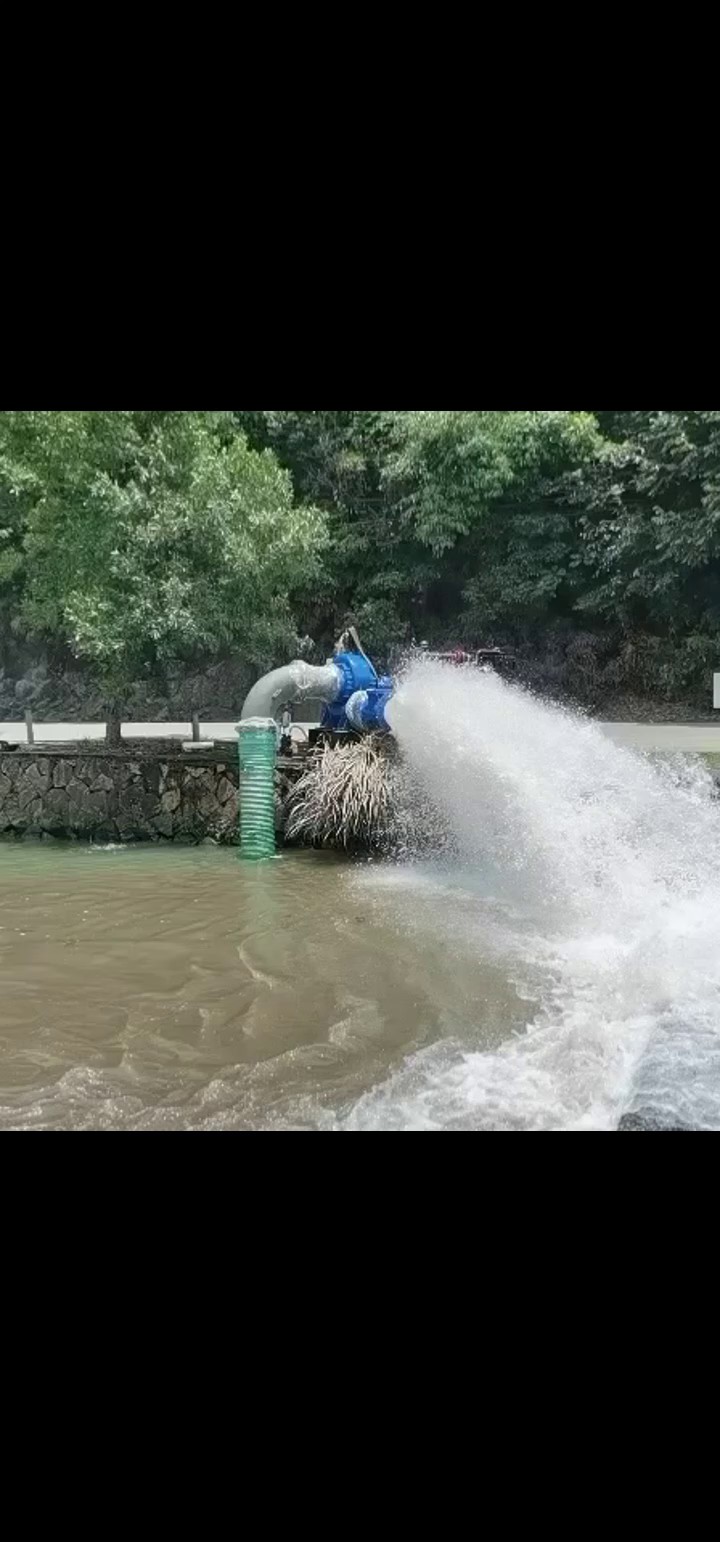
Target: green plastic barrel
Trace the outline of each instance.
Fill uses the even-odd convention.
[[[238,724],[240,775],[240,854],[243,859],[256,860],[272,857],[275,853],[275,773],[277,738],[276,724],[273,719],[251,718]]]

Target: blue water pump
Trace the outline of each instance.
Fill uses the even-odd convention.
[[[389,727],[384,717],[384,709],[393,691],[394,683],[390,676],[379,676],[364,652],[344,650],[335,654],[332,663],[338,674],[338,693],[332,701],[324,705],[320,728],[340,732],[353,729],[357,732],[388,732]]]
[[[346,704],[346,714],[349,725],[357,731],[368,732],[391,732],[390,727],[385,716],[385,708],[393,693],[394,683],[391,676],[384,676],[379,678],[375,686],[356,691]]]

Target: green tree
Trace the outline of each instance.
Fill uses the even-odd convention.
[[[506,626],[566,613],[572,604],[572,557],[577,538],[573,525],[576,515],[561,493],[564,477],[574,468],[598,456],[603,442],[592,414],[559,412],[483,413],[405,413],[397,419],[398,448],[385,469],[402,522],[437,561],[436,574],[425,596],[428,614],[455,634],[479,641],[500,624]]]
[[[255,412],[187,413],[0,413],[0,632],[31,630],[52,640],[63,639],[102,676],[114,697],[136,676],[239,649],[258,671],[288,655],[303,630],[325,649],[350,615],[378,660],[414,635],[436,641],[517,640],[539,656],[547,645],[556,665],[567,639],[601,693],[603,678],[651,694],[701,698],[720,654],[720,413]]]
[[[331,539],[322,583],[315,591],[310,629],[326,636],[344,612],[352,611],[369,646],[382,651],[418,632],[435,638],[462,632],[483,634],[495,621],[547,614],[554,602],[566,604],[576,513],[553,494],[557,478],[599,452],[601,437],[592,414],[427,412],[423,413],[284,413],[264,413],[254,425],[257,443],[270,443],[292,474],[298,491],[327,509]]]
[[[349,613],[356,620],[369,646],[378,648],[407,635],[415,580],[416,544],[400,523],[391,492],[384,483],[384,469],[395,439],[395,414],[376,412],[285,412],[237,415],[255,446],[270,445],[292,476],[297,495],[321,507],[327,514],[329,539],[321,580],[302,596],[306,629],[327,647]]]
[[[327,533],[319,510],[294,503],[291,480],[270,451],[253,452],[230,413],[28,413],[1,415],[0,434],[6,488],[17,487],[25,502],[23,556],[26,572],[21,614],[30,630],[65,638],[78,658],[89,661],[102,680],[115,714],[128,684],[141,672],[156,671],[199,654],[215,655],[233,646],[260,669],[266,668],[296,642],[290,593],[316,576]]]
[[[720,655],[720,413],[716,412],[600,414],[605,431],[612,436],[602,456],[575,477],[571,497],[580,514],[575,562],[578,570],[577,612],[622,629],[625,665],[645,693],[706,697],[710,674]]]
[[[578,560],[587,574],[579,607],[601,615],[619,611],[627,623],[658,624],[680,627],[699,622],[715,630],[720,624],[720,595],[718,591],[720,548],[720,412],[673,413],[620,413],[622,437],[578,480],[573,496],[582,509]]]
[[[18,619],[26,569],[24,543],[29,512],[35,502],[38,484],[34,473],[4,450],[0,431],[0,633],[10,631]]]

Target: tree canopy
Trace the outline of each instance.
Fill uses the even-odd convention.
[[[15,519],[6,524],[4,581],[16,585],[22,569],[17,619],[34,632],[62,635],[79,658],[88,659],[117,691],[143,667],[157,667],[201,651],[210,655],[232,646],[262,668],[296,641],[289,593],[318,574],[320,555],[327,540],[325,516],[317,509],[294,500],[291,478],[271,452],[253,450],[229,413],[62,413],[5,413],[0,421],[2,508],[15,506]]]
[[[160,671],[171,662],[238,654],[259,670],[287,657],[308,633],[324,651],[350,613],[380,661],[414,636],[438,643],[508,641],[539,650],[554,638],[590,646],[607,661],[606,682],[636,690],[706,700],[710,673],[720,658],[720,413],[444,412],[284,412],[204,413],[0,413],[0,624],[6,633],[61,639],[116,689],[142,671]]]

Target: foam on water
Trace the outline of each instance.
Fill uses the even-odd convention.
[[[711,776],[702,763],[677,757],[660,762],[615,744],[588,718],[540,701],[493,674],[424,662],[408,671],[387,711],[412,776],[430,800],[446,833],[445,854],[430,867],[407,866],[398,872],[367,869],[359,879],[398,926],[432,927],[483,964],[502,958],[519,994],[534,1000],[525,1028],[491,1050],[474,1050],[464,1035],[413,1055],[390,1081],[361,1098],[341,1120],[345,1128],[615,1128],[623,1110],[647,1108],[696,1127],[720,1128],[720,813]]]

